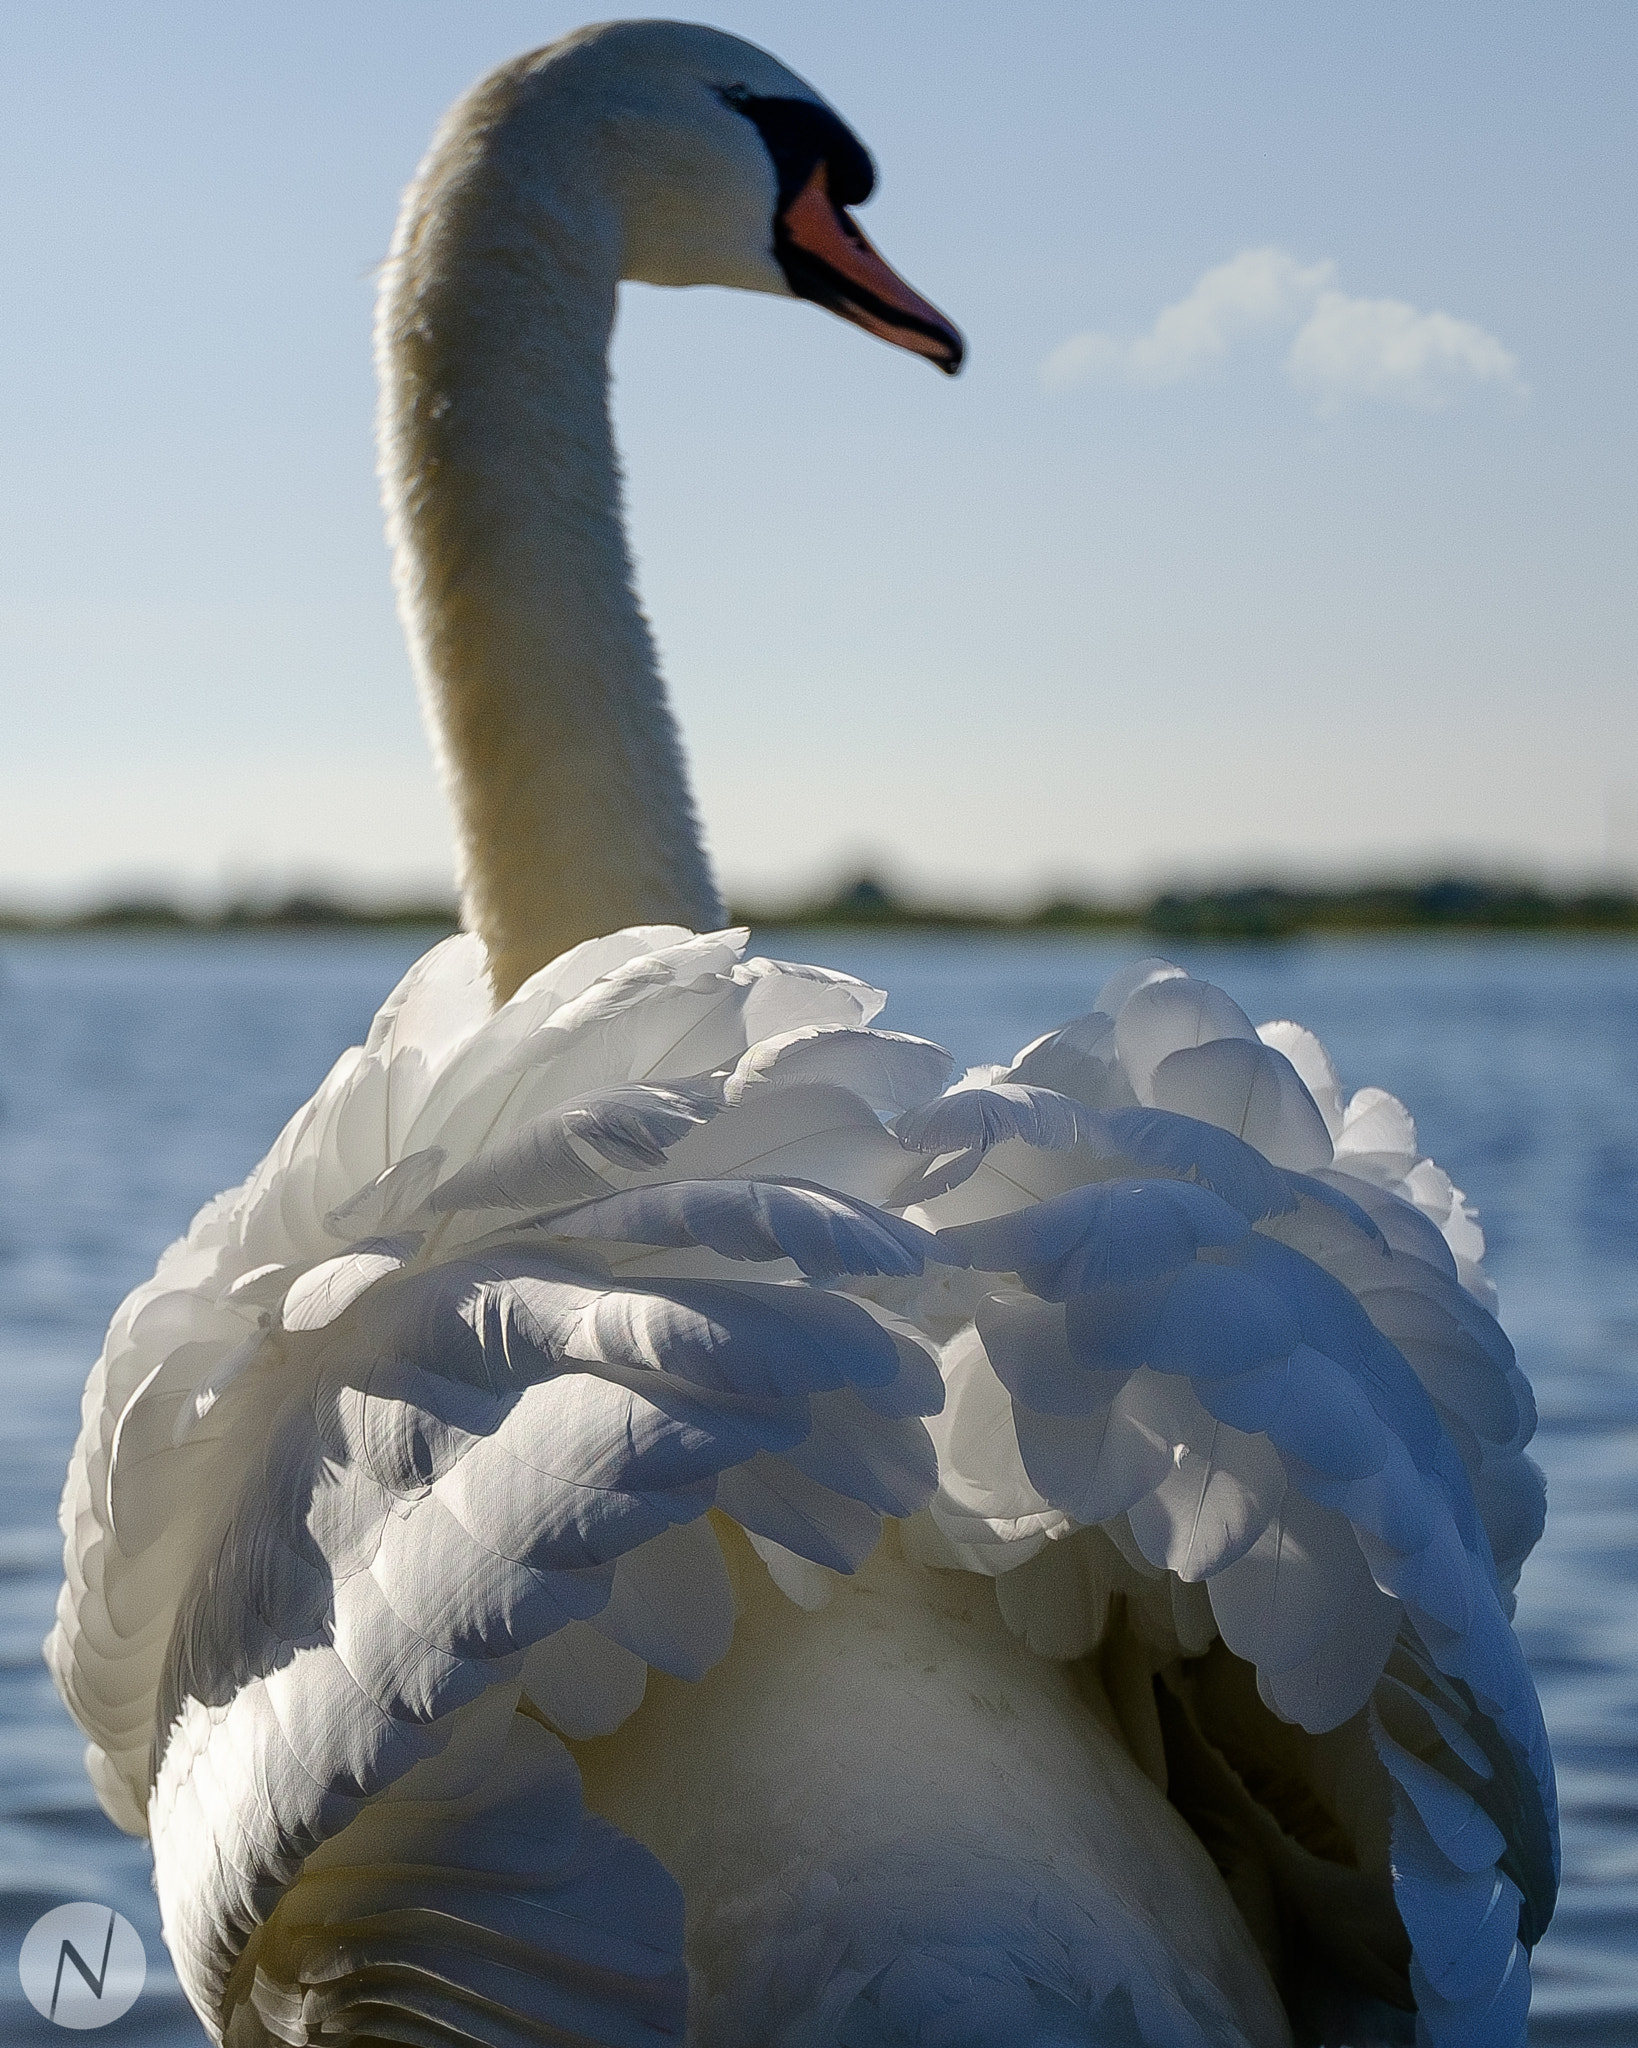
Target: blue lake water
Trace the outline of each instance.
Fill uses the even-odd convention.
[[[1428,1149],[1482,1206],[1505,1322],[1536,1387],[1543,1421],[1535,1449],[1550,1479],[1549,1532],[1523,1576],[1519,1621],[1554,1737],[1564,1811],[1565,1885],[1557,1920],[1538,1953],[1534,2043],[1596,2048],[1638,2042],[1638,946],[1615,942],[1416,940],[1171,948],[1182,964],[1226,986],[1255,1019],[1294,1016],[1326,1039],[1347,1084],[1380,1083],[1408,1101]],[[242,938],[32,938],[0,941],[0,2039],[24,2044],[63,2038],[22,2001],[14,1960],[26,1928],[49,1907],[74,1898],[117,1904],[145,1937],[150,1988],[101,2039],[169,2047],[202,2039],[165,1967],[144,1849],[102,1819],[80,1770],[80,1739],[58,1704],[38,1656],[60,1579],[55,1507],[84,1377],[111,1311],[207,1195],[241,1178],[422,946],[413,934]],[[884,1023],[940,1039],[965,1062],[1004,1057],[1044,1029],[1084,1010],[1111,969],[1149,948],[1137,941],[767,934],[762,949],[851,969],[893,992]]]

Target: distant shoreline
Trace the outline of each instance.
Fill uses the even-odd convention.
[[[1458,875],[1316,888],[1256,883],[1218,889],[1167,890],[1140,902],[1116,903],[1064,896],[1013,912],[908,899],[868,875],[827,897],[783,904],[741,904],[731,907],[730,920],[762,928],[1032,935],[1140,931],[1162,938],[1268,940],[1317,935],[1461,932],[1638,935],[1638,890],[1613,886],[1557,891],[1526,881]],[[206,912],[158,896],[113,900],[76,913],[52,916],[0,909],[0,935],[102,933],[196,935],[335,931],[452,931],[458,927],[454,903],[427,899],[370,907],[311,891],[270,901],[242,902]]]

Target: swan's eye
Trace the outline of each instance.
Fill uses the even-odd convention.
[[[850,129],[826,107],[804,99],[755,96],[741,84],[722,89],[723,101],[756,125],[775,168],[779,186],[779,208],[782,213],[805,188],[818,164],[826,167],[830,194],[839,207],[858,205],[868,198],[874,187],[875,171],[868,153]]]

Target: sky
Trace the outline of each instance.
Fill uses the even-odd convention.
[[[1386,0],[1369,8],[1083,0],[720,0],[708,18],[769,48],[826,94],[873,150],[881,183],[862,220],[887,257],[967,332],[970,367],[953,382],[807,305],[724,292],[625,287],[612,363],[635,549],[716,862],[732,893],[777,899],[871,866],[908,887],[1009,902],[1063,887],[1122,892],[1178,879],[1488,866],[1562,877],[1638,870],[1638,606],[1635,602],[1638,11],[1624,1]],[[443,106],[492,64],[578,25],[580,8],[499,0],[282,0],[279,7],[0,0],[0,464],[0,900],[48,903],[159,885],[208,896],[318,882],[384,896],[448,884],[449,838],[394,617],[372,472],[370,304],[398,198]]]

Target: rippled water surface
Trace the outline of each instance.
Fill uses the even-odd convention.
[[[1543,1423],[1535,1446],[1551,1485],[1548,1533],[1523,1577],[1519,1622],[1554,1736],[1564,1811],[1565,1886],[1556,1923],[1538,1953],[1535,2043],[1638,2044],[1638,947],[1558,941],[1409,941],[1173,950],[1185,966],[1225,985],[1256,1019],[1291,1015],[1321,1033],[1349,1084],[1384,1084],[1414,1108],[1425,1145],[1482,1206],[1505,1321],[1538,1392]],[[22,939],[0,942],[0,2040],[22,2043],[64,2038],[23,2003],[14,1968],[22,1933],[49,1906],[77,1898],[116,1904],[144,1934],[150,1989],[101,2040],[179,2045],[201,2040],[164,1965],[143,1850],[102,1819],[79,1769],[80,1740],[56,1701],[38,1656],[60,1578],[55,1505],[84,1377],[111,1311],[208,1194],[241,1178],[420,948],[413,935],[243,939]],[[849,968],[893,991],[884,1023],[941,1039],[965,1062],[1004,1057],[1045,1028],[1087,1008],[1105,974],[1146,948],[1135,942],[763,934],[765,949]]]

